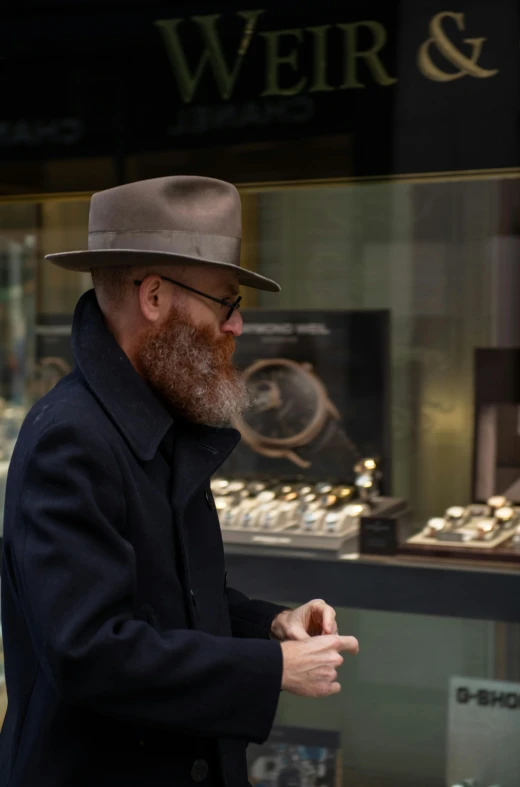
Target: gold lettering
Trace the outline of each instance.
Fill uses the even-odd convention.
[[[344,31],[345,47],[345,77],[340,89],[361,88],[366,87],[358,80],[357,71],[357,62],[359,58],[363,58],[370,70],[376,82],[381,85],[386,86],[396,83],[397,79],[390,76],[379,58],[378,54],[385,44],[387,39],[386,29],[378,22],[370,20],[347,24],[338,24],[337,26]],[[372,48],[362,51],[358,50],[357,37],[358,30],[364,27],[368,28],[373,35],[374,42]]]
[[[301,92],[306,84],[307,78],[303,76],[293,87],[282,88],[279,83],[279,70],[280,66],[285,64],[291,66],[292,70],[296,71],[298,67],[298,53],[297,49],[293,49],[288,55],[280,55],[279,50],[279,45],[281,37],[286,36],[293,36],[300,42],[302,41],[303,33],[302,29],[289,29],[260,33],[260,35],[266,39],[267,45],[266,74],[266,87],[261,96],[286,95],[295,95]]]
[[[237,12],[239,16],[245,20],[244,32],[232,68],[228,67],[217,30],[216,23],[221,15],[194,16],[191,20],[198,25],[205,48],[197,66],[193,72],[190,70],[182,44],[178,29],[183,19],[164,19],[155,21],[163,39],[183,101],[188,104],[192,101],[205,68],[210,65],[222,99],[230,99],[259,16],[265,11],[261,10]]]
[[[331,28],[331,24],[317,27],[309,27],[305,29],[314,36],[314,67],[312,83],[308,92],[324,92],[336,89],[327,83],[327,31]]]
[[[451,42],[442,26],[443,19],[449,18],[455,21],[460,31],[465,30],[464,13],[442,12],[431,18],[429,29],[431,37],[422,44],[418,53],[418,66],[422,73],[429,79],[440,82],[447,82],[456,80],[466,76],[470,76],[482,79],[491,77],[499,73],[498,69],[485,69],[477,64],[481,54],[483,43],[488,39],[484,38],[467,38],[462,41],[472,47],[471,55],[468,57]],[[445,59],[459,70],[454,72],[446,72],[439,68],[431,59],[430,50],[433,43]]]

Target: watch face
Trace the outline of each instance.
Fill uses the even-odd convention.
[[[228,493],[229,481],[225,479],[212,479],[210,486],[211,490],[214,495],[224,495]]]
[[[333,494],[337,496],[339,502],[343,502],[347,501],[354,496],[355,489],[350,486],[341,486],[333,488]]]
[[[325,524],[327,532],[331,533],[336,531],[339,528],[340,514],[337,512],[333,513],[328,513],[325,518]]]
[[[248,528],[252,526],[256,513],[254,510],[250,509],[244,512],[241,517],[240,523],[243,528]]]
[[[365,458],[356,463],[354,468],[355,472],[359,474],[363,474],[367,473],[374,474],[377,468],[377,463],[375,459],[371,458]]]
[[[336,505],[338,501],[338,499],[335,495],[331,494],[323,494],[319,499],[319,505],[324,508],[330,508]]]
[[[425,529],[425,534],[431,537],[434,537],[445,528],[445,520],[439,517],[436,517],[429,519]]]
[[[226,527],[232,527],[236,514],[236,510],[233,508],[226,508],[220,516],[221,526],[225,528]]]
[[[508,502],[505,497],[501,496],[493,496],[488,499],[487,503],[491,508],[498,509],[508,505]]]
[[[260,365],[245,375],[252,401],[252,405],[244,417],[245,424],[262,439],[277,441],[291,441],[308,431],[313,425],[324,406],[321,386],[314,377],[297,363],[274,359]]]
[[[259,522],[259,526],[262,528],[269,529],[274,525],[278,512],[276,508],[270,508],[261,512]]]
[[[251,482],[247,484],[246,488],[249,493],[253,495],[257,495],[266,490],[267,484],[263,482]]]
[[[319,522],[321,515],[319,511],[309,511],[304,514],[303,519],[303,529],[308,531],[311,530],[315,530]]]
[[[479,521],[476,526],[477,530],[482,537],[484,537],[489,534],[492,534],[497,527],[496,521],[490,518],[486,518]]]
[[[331,493],[333,489],[333,485],[329,483],[325,482],[320,482],[322,483],[317,483],[315,486],[315,490],[318,494],[323,495],[327,495]]]
[[[229,507],[230,500],[226,497],[220,496],[215,496],[214,499],[215,504],[216,508],[218,511],[222,511]]]
[[[514,513],[515,513],[513,508],[509,506],[505,506],[495,510],[495,516],[497,521],[504,523],[511,521],[514,517]]]
[[[446,512],[446,516],[451,519],[460,519],[464,516],[465,512],[465,508],[461,506],[453,506],[448,508]]]
[[[274,491],[270,490],[266,490],[261,492],[257,495],[256,500],[259,503],[268,503],[275,499],[276,495]]]
[[[244,482],[240,481],[230,481],[226,488],[226,494],[236,494],[244,490],[245,486]]]
[[[344,509],[346,516],[351,517],[358,517],[363,513],[364,507],[362,504],[349,504]]]

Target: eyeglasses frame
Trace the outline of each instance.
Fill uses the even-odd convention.
[[[227,300],[218,298],[214,296],[205,293],[185,284],[164,276],[160,276],[160,279],[176,285],[188,291],[210,300],[228,308],[229,310],[226,317],[226,322],[230,320],[234,312],[240,308],[240,304],[242,300],[242,296],[238,296],[235,301],[231,303]],[[141,280],[134,280],[134,285],[139,286],[144,282]]]

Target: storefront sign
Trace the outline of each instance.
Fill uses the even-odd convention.
[[[169,57],[181,99],[185,103],[191,103],[195,98],[205,71],[210,70],[221,100],[232,100],[239,77],[251,58],[251,40],[256,36],[265,41],[261,52],[264,80],[259,95],[263,97],[297,95],[303,92],[316,93],[366,88],[371,82],[388,88],[400,81],[390,73],[390,66],[384,61],[388,31],[379,21],[373,20],[259,31],[259,20],[266,12],[262,10],[237,12],[237,16],[243,20],[242,34],[234,52],[226,53],[219,31],[219,23],[223,25],[222,14],[157,20],[155,24],[160,32]],[[417,65],[424,78],[440,82],[448,82],[465,77],[487,79],[500,73],[498,68],[484,68],[480,63],[486,37],[464,37],[466,14],[444,11],[435,15],[429,22],[429,38],[418,44]],[[186,26],[192,24],[198,31],[202,48],[198,61],[190,68],[183,34]],[[339,49],[338,71],[330,76],[332,58],[329,53],[331,48]],[[437,66],[432,49],[440,53],[444,66]],[[310,49],[310,54],[303,63],[305,46]]]
[[[175,14],[148,3],[124,12],[108,1],[98,14],[70,10],[70,4],[54,3],[46,14],[38,3],[39,13],[11,16],[0,25],[0,92],[0,156],[16,159],[104,155],[123,156],[141,152],[332,136],[342,141],[351,175],[512,166],[520,160],[516,129],[519,53],[516,31],[518,10],[513,0],[499,0],[491,6],[474,1],[446,9],[437,0],[392,2],[355,0],[342,9],[330,0],[319,3],[267,3],[247,9],[242,4],[213,12],[175,6]],[[305,162],[305,176],[312,176],[312,162]]]

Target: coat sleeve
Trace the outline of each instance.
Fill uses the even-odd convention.
[[[116,461],[106,440],[85,426],[56,424],[47,426],[25,463],[22,490],[12,490],[13,495],[20,493],[14,550],[21,583],[21,599],[35,648],[46,677],[65,700],[122,720],[162,727],[195,735],[232,738],[262,742],[269,736],[281,690],[283,659],[279,642],[218,637],[191,630],[157,631],[150,625],[135,618],[136,576],[133,546],[124,537],[125,514],[123,480]]]
[[[259,600],[251,600],[241,592],[230,587],[226,587],[226,592],[232,627],[233,637],[268,639],[273,621],[276,616],[288,608],[268,602]]]

